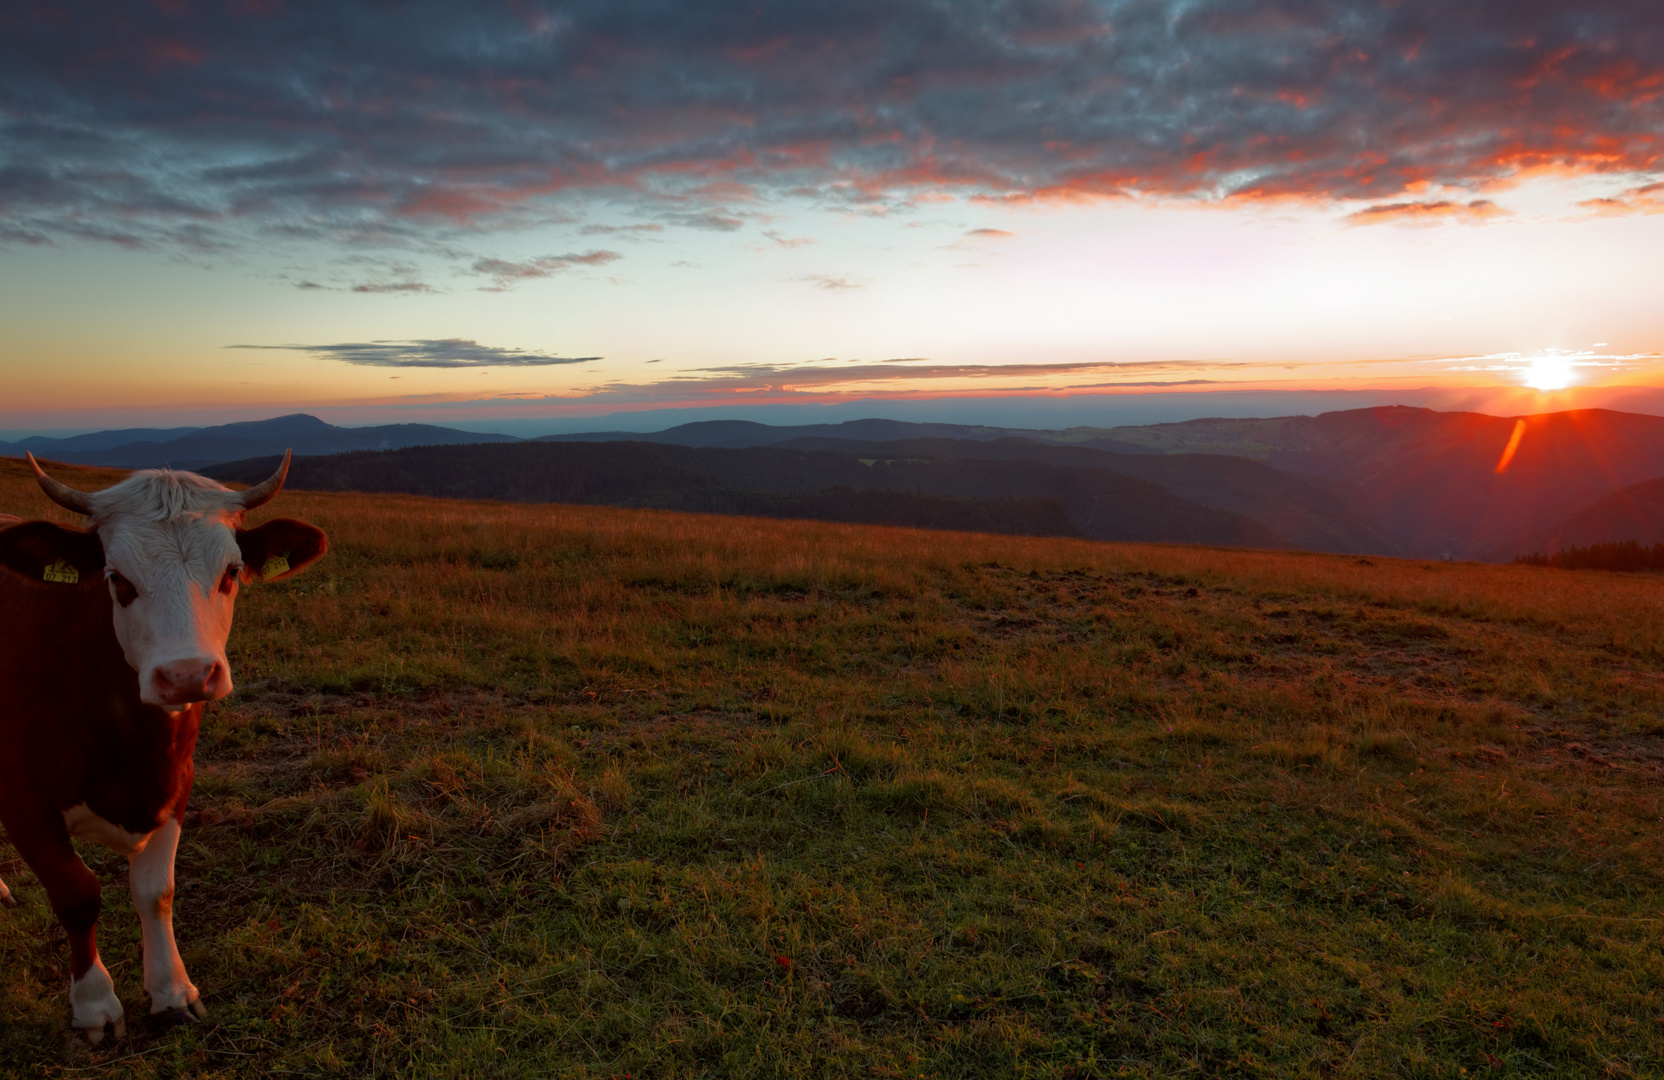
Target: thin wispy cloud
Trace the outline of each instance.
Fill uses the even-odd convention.
[[[821,289],[831,291],[849,291],[864,288],[866,283],[846,276],[823,274],[812,274],[796,279],[810,284]]]
[[[398,294],[431,293],[436,291],[432,286],[419,281],[361,283],[351,286],[351,292],[365,294]]]
[[[1014,239],[1017,234],[1010,231],[996,228],[984,227],[964,231],[950,243],[943,245],[943,250],[971,252],[982,254],[995,250],[994,245],[1006,240]]]
[[[621,258],[620,253],[604,250],[593,250],[588,252],[540,257],[522,261],[513,261],[494,258],[483,258],[475,261],[471,267],[474,272],[492,279],[493,285],[485,287],[490,291],[504,291],[524,281],[545,278],[582,266],[587,267],[603,266]]]
[[[751,363],[718,365],[696,369],[668,377],[666,383],[695,383],[712,388],[724,386],[794,388],[800,391],[844,385],[889,382],[919,383],[1046,379],[1049,386],[1068,376],[1093,376],[1101,379],[1113,375],[1147,380],[1153,373],[1194,380],[1196,373],[1269,366],[1245,362],[1223,363],[1212,361],[1152,361],[994,364],[936,364],[925,358],[899,358],[868,362],[856,360],[839,365],[834,357],[805,364],[783,363]],[[1123,385],[1118,382],[1097,382],[1094,386]],[[1001,387],[1008,392],[1024,387]],[[1149,382],[1129,383],[1125,385],[1149,385]]]
[[[545,367],[599,361],[601,357],[565,357],[535,353],[517,349],[483,346],[470,339],[420,339],[401,341],[375,341],[362,343],[263,345],[242,344],[225,346],[232,349],[277,350],[299,352],[355,366],[403,368]]]
[[[682,213],[666,215],[674,224],[699,230],[719,232],[735,232],[744,226],[744,220],[718,211]]]
[[[620,226],[603,224],[591,224],[583,226],[580,230],[581,234],[586,236],[599,235],[624,235],[654,233],[660,233],[664,232],[664,225],[657,223],[640,223]]]
[[[762,236],[776,246],[789,249],[810,245],[816,242],[813,237],[789,237],[775,230],[763,230]]]

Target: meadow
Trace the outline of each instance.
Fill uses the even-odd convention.
[[[1,912],[0,1061],[18,1076],[856,1077],[1274,1077],[1652,1076],[1664,1073],[1664,944],[1659,831],[1664,754],[1664,580],[1652,575],[935,532],[615,509],[286,492],[267,510],[326,528],[330,555],[294,580],[243,589],[230,653],[239,690],[207,711],[179,866],[175,929],[210,1018],[191,1030],[149,1030],[124,860],[94,846],[81,849],[106,886],[100,945],[132,1018],[128,1039],[90,1049],[67,1031],[67,952],[38,884],[7,845],[0,870],[23,904]],[[17,461],[0,460],[0,512],[59,519]],[[120,474],[64,466],[59,478],[92,489]]]

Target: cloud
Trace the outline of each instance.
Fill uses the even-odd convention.
[[[560,396],[558,401],[618,407],[646,405],[789,402],[958,396],[988,396],[1023,393],[1070,394],[1199,386],[1265,372],[1283,373],[1284,363],[1182,361],[1092,362],[1005,365],[935,363],[923,358],[903,358],[874,362],[839,362],[833,357],[804,362],[734,363],[665,374],[663,378],[640,382],[615,381],[575,388]]]
[[[1465,203],[1448,200],[1437,200],[1398,202],[1367,207],[1347,215],[1347,223],[1355,225],[1396,224],[1430,225],[1454,220],[1467,224],[1478,224],[1511,213],[1490,200],[1479,199]]]
[[[953,241],[943,246],[942,250],[955,251],[972,251],[982,254],[990,252],[989,243],[1015,238],[1017,234],[1006,230],[994,228],[978,228],[965,231]],[[964,266],[977,266],[982,264],[960,264]]]
[[[887,383],[976,382],[1047,379],[1042,389],[1057,386],[1056,380],[1070,376],[1087,376],[1102,379],[1112,376],[1137,377],[1142,381],[1103,381],[1084,385],[1095,387],[1126,385],[1154,385],[1148,380],[1155,376],[1183,377],[1192,382],[1203,372],[1217,373],[1225,369],[1246,369],[1267,364],[1167,361],[988,364],[935,364],[924,358],[905,358],[875,362],[852,361],[855,366],[830,366],[836,358],[827,358],[806,364],[778,363],[742,363],[712,366],[668,377],[666,383],[703,386],[713,390],[726,388],[791,390],[801,392],[851,385],[865,385]],[[904,367],[888,366],[902,363],[925,365]],[[1002,386],[1006,392],[1015,388]]]
[[[797,279],[811,284],[822,289],[832,291],[841,291],[856,290],[865,287],[865,283],[851,279],[845,276],[836,276],[824,274],[810,274]]]
[[[602,357],[560,357],[481,345],[471,339],[427,339],[320,345],[231,345],[226,348],[296,351],[357,366],[413,368],[534,367],[572,364],[599,361]]]
[[[709,231],[730,232],[740,229],[744,224],[742,219],[715,211],[709,212],[670,215],[670,219],[675,223],[686,227]]]
[[[353,285],[351,291],[364,294],[393,294],[432,293],[436,291],[428,284],[417,281],[399,281],[401,282],[363,283]]]
[[[504,291],[525,280],[549,277],[577,266],[602,266],[621,258],[620,253],[604,250],[593,250],[588,252],[536,258],[522,262],[516,262],[493,258],[482,258],[475,261],[471,268],[476,273],[492,278],[494,284],[487,291]]]
[[[1596,216],[1626,216],[1634,214],[1649,214],[1664,213],[1664,182],[1657,182],[1632,188],[1615,197],[1593,199],[1580,202],[1579,206],[1594,211]]]
[[[622,226],[617,226],[601,224],[594,224],[583,226],[580,231],[582,235],[598,235],[629,234],[653,232],[663,232],[664,226],[657,223],[641,223]]]
[[[71,19],[45,0],[0,5],[0,243],[84,242],[211,252],[275,234],[346,244],[407,242],[440,231],[512,230],[572,216],[566,202],[596,197],[672,226],[733,232],[747,221],[727,207],[794,198],[873,213],[950,194],[997,203],[1102,198],[1363,200],[1391,206],[1432,185],[1475,191],[1541,169],[1603,174],[1632,190],[1664,172],[1664,32],[1654,0],[1589,0],[1579,3],[1423,0],[984,0],[970,8],[931,0],[817,0],[760,6],[745,0],[663,0],[650,17],[614,0],[386,5],[369,0],[181,5],[86,0]],[[1654,201],[1623,195],[1594,210],[1647,212]]]
[[[775,230],[764,230],[762,234],[765,238],[777,246],[789,249],[808,245],[817,242],[811,237],[788,237]]]

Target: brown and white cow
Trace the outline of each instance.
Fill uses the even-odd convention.
[[[324,554],[325,534],[305,522],[281,518],[244,530],[243,514],[276,496],[288,469],[288,455],[271,479],[240,493],[196,474],[166,470],[141,471],[103,492],[83,493],[50,478],[30,456],[38,481],[55,503],[87,516],[86,531],[42,521],[17,522],[0,529],[0,654],[0,824],[43,885],[70,941],[72,1023],[96,1044],[107,1030],[124,1034],[124,1009],[96,949],[95,930],[101,904],[99,881],[76,854],[70,837],[92,839],[128,857],[132,895],[142,926],[144,982],[153,1015],[166,1024],[194,1021],[206,1014],[178,953],[172,932],[173,865],[193,776],[192,756],[204,702],[223,698],[233,687],[225,651],[239,582],[281,578]]]

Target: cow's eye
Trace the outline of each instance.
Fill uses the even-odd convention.
[[[138,593],[135,586],[117,571],[108,569],[104,573],[111,587],[112,594],[119,605],[124,608],[128,606],[137,599]]]
[[[226,569],[219,584],[219,591],[224,594],[230,594],[235,588],[242,569],[241,565],[232,565]]]

